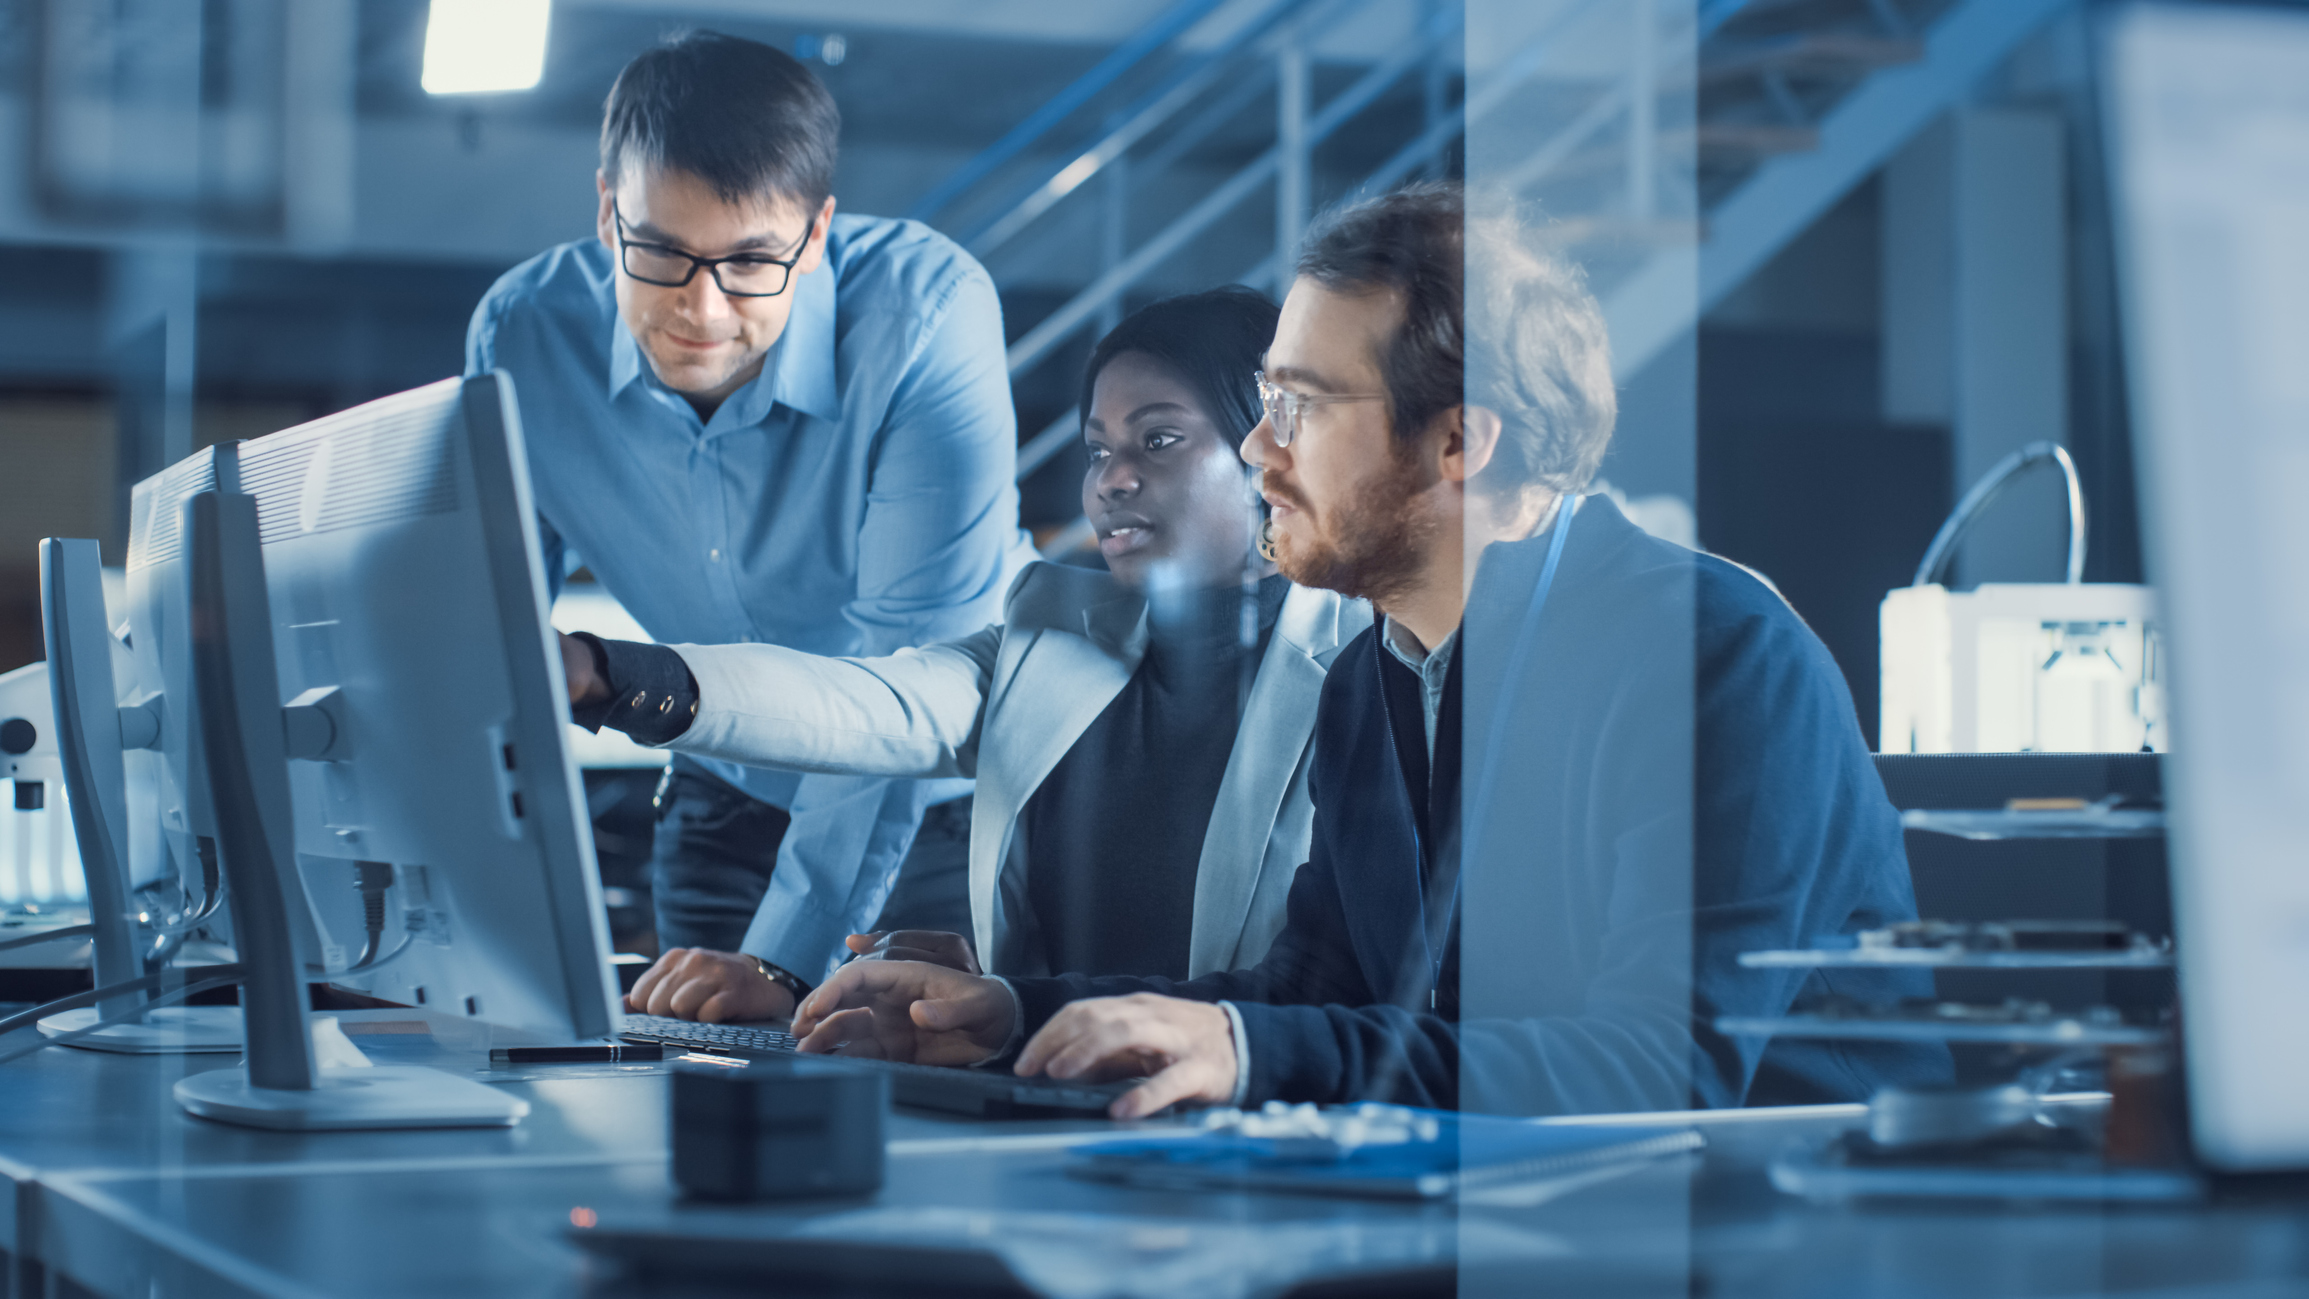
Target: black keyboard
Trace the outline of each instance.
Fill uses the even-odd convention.
[[[673,1018],[628,1013],[625,1017],[622,1036],[629,1040],[757,1055],[797,1053],[797,1041],[790,1032],[773,1028],[743,1025],[700,1023]]]
[[[1109,1105],[1134,1084],[1129,1082],[1098,1084],[1024,1078],[1001,1072],[972,1070],[844,1056],[812,1057],[876,1069],[889,1075],[894,1103],[988,1118],[1103,1117]],[[621,1035],[626,1039],[705,1053],[752,1058],[790,1057],[798,1054],[796,1039],[789,1032],[771,1027],[702,1023],[649,1015],[626,1014]]]

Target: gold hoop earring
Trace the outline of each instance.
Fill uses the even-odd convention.
[[[1256,538],[1256,551],[1265,562],[1274,563],[1280,560],[1275,546],[1272,519],[1263,519]]]

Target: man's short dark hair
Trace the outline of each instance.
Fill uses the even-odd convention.
[[[1097,343],[1085,368],[1080,403],[1081,420],[1088,424],[1097,377],[1110,362],[1124,353],[1142,353],[1167,368],[1194,393],[1217,429],[1237,447],[1264,416],[1255,379],[1261,358],[1273,340],[1279,312],[1263,294],[1239,284],[1156,301],[1127,317]]]
[[[1296,272],[1335,293],[1395,292],[1402,300],[1403,318],[1379,360],[1398,445],[1413,445],[1435,415],[1463,403],[1492,410],[1503,420],[1501,443],[1477,484],[1511,489],[1535,483],[1561,493],[1582,490],[1600,467],[1617,415],[1608,339],[1601,311],[1577,268],[1540,249],[1512,209],[1472,217],[1459,185],[1429,181],[1349,204],[1327,215],[1309,235]]]
[[[723,199],[736,204],[770,198],[794,202],[812,217],[832,192],[841,114],[824,86],[798,60],[768,45],[707,30],[681,35],[633,59],[620,74],[607,98],[601,140],[601,167],[614,187],[628,165],[688,172],[706,182]]]

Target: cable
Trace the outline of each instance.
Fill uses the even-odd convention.
[[[199,908],[170,915],[160,915],[142,922],[145,929],[158,939],[184,938],[197,931],[215,912],[219,899],[205,899]]]
[[[149,1011],[175,1004],[202,993],[238,983],[244,977],[237,966],[209,968],[234,970],[230,976],[208,978],[153,998],[134,1011],[103,1019],[85,1028],[51,1037],[42,1036],[39,1040],[0,1055],[1,1066],[50,1046],[66,1045],[118,1025],[138,1021]]]
[[[352,969],[368,968],[376,959],[382,947],[386,917],[385,904],[387,892],[394,883],[394,869],[388,862],[359,861],[355,864],[357,874],[355,886],[362,900],[365,938],[362,950]]]
[[[204,897],[200,905],[195,909],[149,923],[149,927],[155,934],[166,937],[188,935],[197,930],[216,913],[225,898],[221,891]]]
[[[149,923],[149,927],[157,934],[164,936],[189,935],[215,914],[225,900],[226,891],[218,875],[213,850],[204,854],[202,899],[199,904],[190,910]],[[189,900],[190,894],[179,885],[177,890]]]
[[[22,1028],[50,1015],[69,1010],[85,1008],[116,996],[142,991],[159,986],[166,977],[165,972],[72,994],[0,1020],[0,1035]],[[228,973],[235,981],[245,975],[244,967],[238,964],[201,967],[220,976]]]
[[[2000,460],[1964,496],[1936,534],[1916,572],[1912,585],[1925,586],[1938,581],[1958,542],[1977,516],[2003,491],[2013,477],[2031,464],[2050,461],[2058,465],[2065,479],[2070,527],[2066,575],[2067,584],[2081,584],[2084,567],[2087,523],[2080,476],[2068,452],[2056,442],[2040,441],[2025,445]]]
[[[325,981],[329,978],[347,975],[366,975],[382,969],[394,963],[410,952],[416,944],[416,937],[411,933],[390,953],[367,964],[356,965],[324,976],[316,976],[314,982]]]
[[[340,970],[330,970],[309,965],[305,966],[307,982],[322,983],[347,975],[367,975],[391,965],[413,950],[417,942],[416,935],[422,929],[421,912],[406,912],[408,923],[404,938],[391,952],[372,961],[354,964]]]
[[[32,935],[19,937],[0,941],[0,952],[12,949],[71,938],[91,936],[96,931],[93,923],[68,926]]]

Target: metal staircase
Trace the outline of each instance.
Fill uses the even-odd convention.
[[[1551,4],[1472,0],[1481,31],[1470,35],[1469,0],[1269,0],[1215,36],[1211,28],[1245,8],[1218,0],[1179,0],[1065,91],[926,195],[909,214],[951,232],[989,267],[1008,299],[1059,262],[1075,267],[1072,285],[1008,349],[1024,416],[1049,421],[1022,444],[1017,473],[1025,480],[1076,436],[1069,369],[1132,299],[1229,279],[1273,291],[1317,202],[1384,188],[1421,173],[1460,174],[1472,149],[1476,182],[1536,201],[1554,241],[1582,261],[1611,321],[1617,374],[1630,378],[2041,27],[2078,0],[1567,0]],[[1331,49],[1356,31],[1366,34],[1361,55],[1341,58]],[[1521,27],[1504,55],[1488,47],[1505,24]],[[1033,314],[1023,301],[1008,302],[1014,320]]]

